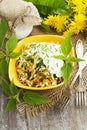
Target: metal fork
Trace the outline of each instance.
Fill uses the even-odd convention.
[[[82,75],[82,71],[80,74],[79,80],[79,84],[76,91],[76,105],[77,107],[86,106],[86,89],[83,82]]]
[[[80,71],[81,69],[79,79],[79,84],[76,91],[76,106],[80,106],[78,107],[82,106],[86,106],[86,89],[84,83],[83,85],[82,72],[82,68],[81,70],[82,66],[82,64],[81,62],[78,63],[79,67]],[[83,48],[83,44],[81,40],[78,40],[76,46],[76,54],[78,58],[83,58],[83,50],[84,52]]]

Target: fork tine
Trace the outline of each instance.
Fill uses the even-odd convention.
[[[76,92],[76,106],[81,106],[81,102],[82,104],[81,99],[82,101],[81,93],[80,92]]]
[[[80,106],[86,106],[86,88],[83,86],[85,86],[83,80],[82,75],[82,71],[80,74],[79,80],[79,84],[76,90],[76,106],[82,107]]]
[[[84,104],[86,107],[86,92],[82,93],[84,94]]]
[[[77,107],[79,103],[78,100],[78,92],[76,92],[76,105]]]
[[[78,92],[79,97],[78,95],[79,99],[79,106],[81,106],[81,101],[82,97],[81,92]]]
[[[76,92],[76,106],[82,107],[80,106],[86,106],[86,92],[84,91],[80,92]]]
[[[84,103],[84,92],[81,92],[81,104],[83,107]]]

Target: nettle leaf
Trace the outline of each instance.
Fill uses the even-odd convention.
[[[4,58],[5,54],[2,52],[0,52],[0,58]]]
[[[7,82],[8,81],[2,78],[2,88],[7,95],[10,95],[11,94],[10,89],[10,84]]]
[[[62,44],[61,45],[61,49],[63,54],[66,56],[70,53],[72,48],[71,37],[70,33],[68,32]]]
[[[4,111],[7,112],[8,112],[15,108],[16,106],[16,99],[12,99],[10,100],[9,100],[7,105]]]
[[[21,89],[15,96],[16,102],[19,103],[21,102],[20,95],[20,93]]]
[[[6,42],[6,51],[11,52],[15,49],[17,45],[17,40],[16,35],[17,34],[13,33],[9,40]]]
[[[75,62],[85,61],[84,60],[84,59],[73,57],[72,58],[71,56],[70,61]]]
[[[0,60],[0,72],[2,76],[6,76],[8,73],[8,65],[6,60],[2,60],[1,62]]]
[[[4,17],[1,21],[0,26],[0,48],[1,48],[4,40],[7,32],[8,32],[9,28],[8,23]]]
[[[23,96],[23,100],[29,105],[37,105],[46,104],[50,102],[50,100],[39,95],[40,94],[38,94],[34,92],[28,91],[26,92],[25,92]]]
[[[10,58],[14,58],[18,57],[21,53],[21,52],[16,53],[14,52],[13,52],[9,54]]]
[[[57,55],[59,56],[54,56],[54,58],[64,60],[66,59],[66,57],[62,55]]]
[[[66,63],[61,67],[61,71],[64,79],[65,84],[67,84],[69,80],[70,76],[71,72],[72,74],[73,68],[72,64],[68,63]]]
[[[19,92],[17,88],[14,84],[15,83],[11,82],[10,87],[10,92],[14,95],[15,95]]]

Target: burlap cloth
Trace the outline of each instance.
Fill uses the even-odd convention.
[[[7,19],[9,26],[9,30],[10,28],[9,34],[5,37],[9,38],[12,32],[15,32],[18,39],[22,39],[28,36],[31,32],[33,28],[33,26],[38,25],[40,25],[42,21],[42,20],[37,9],[34,5],[33,3],[24,1],[25,0],[0,0],[0,20],[1,22],[1,18],[4,17]]]
[[[79,79],[77,79],[74,85],[75,86],[70,87],[70,85],[72,81],[73,77],[74,79],[75,74],[77,71],[78,67],[77,62],[74,66],[74,71],[70,79],[70,83],[69,83],[68,87],[65,87],[64,85],[60,87],[54,89],[43,91],[39,91],[38,93],[43,96],[51,100],[51,102],[47,104],[43,105],[35,106],[30,106],[23,102],[17,105],[17,109],[21,115],[27,116],[27,118],[38,115],[40,113],[47,110],[49,108],[57,104],[58,110],[59,110],[63,109],[70,100],[71,95],[72,87],[74,88],[74,87],[78,86]],[[72,37],[72,40],[74,48],[75,50],[75,45],[78,39],[81,39],[83,41],[84,45],[84,52],[87,51],[87,44],[86,37],[80,34],[80,35]],[[87,67],[85,67],[85,69],[83,71],[83,79],[86,84],[87,78],[86,78],[87,76]],[[36,28],[33,33],[31,35],[41,34],[42,33],[39,29],[39,32]]]

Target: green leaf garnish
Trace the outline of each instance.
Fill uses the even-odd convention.
[[[72,49],[71,37],[69,31],[65,38],[62,44],[61,45],[61,50],[63,54],[62,55],[54,56],[56,59],[59,59],[64,61],[64,64],[61,68],[61,72],[64,79],[65,84],[68,84],[69,79],[71,74],[73,70],[73,64],[71,63],[76,62],[85,61],[83,59],[77,58],[70,55],[70,53]]]
[[[59,56],[54,56],[54,58],[64,60],[66,60],[66,57],[62,55],[57,55]]]
[[[71,74],[73,70],[73,66],[69,63],[67,63],[63,65],[61,69],[62,74],[64,79],[65,84],[67,84],[69,80],[70,76],[70,74]]]
[[[17,40],[16,35],[17,34],[13,33],[9,40],[6,42],[6,51],[11,52],[15,49],[17,45]]]
[[[66,56],[71,52],[72,46],[70,33],[68,31],[68,33],[65,38],[62,44],[61,45],[61,49],[63,54]]]
[[[24,93],[23,98],[23,99],[27,104],[32,105],[37,105],[46,104],[50,102],[50,100],[44,97],[43,97],[36,93],[34,92],[28,91]]]
[[[7,32],[8,32],[9,28],[8,23],[6,20],[6,19],[3,18],[1,21],[0,26],[0,48],[1,48],[5,37]]]
[[[84,61],[84,59],[74,57],[70,57],[70,61],[73,62],[77,62]]]
[[[71,60],[70,55],[70,53],[72,49],[71,37],[69,32],[68,32],[62,44],[61,45],[61,50],[63,54],[64,55],[58,56],[55,57],[58,58],[62,60],[64,60],[64,64],[61,68],[62,75],[64,79],[65,84],[69,84],[68,83],[70,77],[70,73],[71,74],[73,70],[73,66],[72,66],[71,62],[70,58]]]
[[[16,106],[16,99],[10,99],[8,102],[8,103],[4,111],[7,112],[8,112],[15,108]]]

